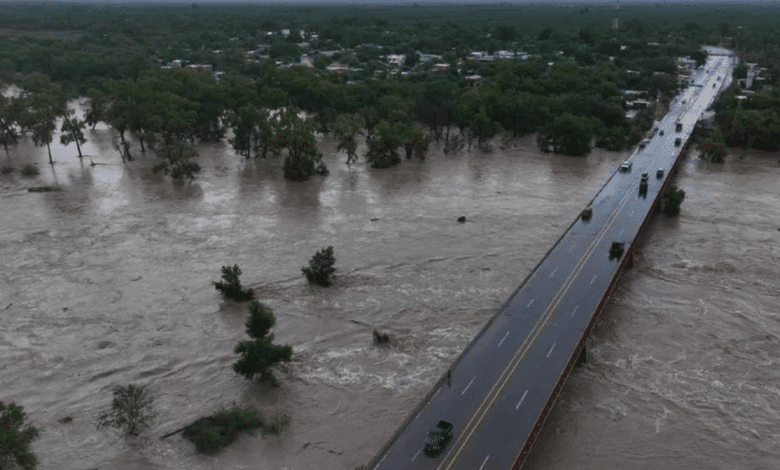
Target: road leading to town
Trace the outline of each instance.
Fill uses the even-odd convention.
[[[628,159],[631,165],[627,171],[617,169],[590,204],[594,212],[589,220],[576,219],[509,300],[465,350],[442,379],[377,456],[368,468],[395,470],[401,469],[474,470],[519,468],[530,448],[571,369],[578,358],[591,327],[630,256],[634,241],[648,220],[686,145],[696,122],[730,78],[733,60],[730,56],[711,56],[706,65],[697,71],[692,84],[674,100],[668,114],[658,124],[658,132],[641,148],[637,148]],[[422,449],[426,436],[440,420],[446,420],[454,425],[453,438],[439,455],[429,455]],[[612,242],[624,243],[624,253],[619,257],[609,258]],[[648,189],[640,193],[640,174],[648,173]]]

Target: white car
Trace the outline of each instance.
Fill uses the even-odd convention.
[[[630,172],[630,171],[632,167],[632,162],[628,161],[624,161],[621,165],[620,167],[620,171],[623,172]]]

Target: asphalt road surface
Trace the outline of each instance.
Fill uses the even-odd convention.
[[[585,336],[603,298],[620,269],[620,259],[609,259],[610,246],[615,241],[625,243],[625,257],[642,225],[700,115],[705,111],[721,88],[730,81],[733,58],[712,55],[706,65],[697,71],[693,83],[674,100],[667,115],[658,124],[658,131],[643,148],[637,148],[629,158],[631,169],[626,172],[616,170],[592,202],[593,214],[590,220],[577,219],[524,283],[451,367],[449,380],[443,379],[430,397],[402,428],[379,455],[373,468],[393,470],[405,469],[470,470],[511,469],[545,408],[554,402],[553,390],[566,376],[566,368]],[[440,419],[453,423],[453,438],[439,455],[427,455],[423,450],[424,439]],[[649,183],[645,196],[639,192],[640,175],[647,171]],[[677,121],[682,122],[682,131],[675,131]],[[658,168],[664,169],[663,176],[657,177]],[[675,138],[681,138],[681,145],[675,146]]]

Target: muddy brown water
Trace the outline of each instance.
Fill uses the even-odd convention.
[[[392,169],[372,170],[362,163],[348,168],[328,137],[320,141],[331,175],[301,183],[283,180],[279,159],[244,160],[223,143],[198,146],[202,171],[193,183],[177,184],[151,172],[151,155],[123,164],[115,149],[116,135],[106,127],[89,132],[82,162],[72,146],[53,145],[55,166],[48,166],[46,152],[25,139],[2,160],[17,171],[0,177],[1,351],[0,400],[22,404],[42,434],[33,446],[42,470],[113,469],[355,469],[374,455],[467,343],[512,292],[626,155],[596,150],[583,159],[539,154],[529,137],[505,146],[496,141],[490,154],[475,150],[446,156],[435,145],[425,162],[407,161]],[[589,362],[572,374],[527,466],[532,469],[777,468],[780,418],[780,314],[779,310],[780,166],[777,155],[750,154],[717,166],[688,157],[677,180],[687,194],[679,219],[656,218],[590,340]],[[243,269],[242,278],[277,314],[276,339],[294,346],[294,362],[277,371],[279,388],[248,382],[231,371],[234,345],[244,338],[245,305],[222,300],[209,283],[219,278],[220,266],[236,263]],[[219,455],[205,458],[178,434],[161,441],[160,436],[234,403],[259,407],[268,417],[280,411],[291,415],[291,425],[281,436],[245,435]],[[111,429],[96,429],[95,417],[110,404],[112,387],[132,383],[152,386],[159,416],[146,438],[130,442]],[[333,287],[309,287],[299,270],[316,250],[333,244],[338,268]],[[374,327],[394,337],[393,346],[379,350],[370,343]],[[42,170],[38,177],[23,178],[17,170],[31,161]],[[27,193],[28,186],[59,185],[61,192]]]

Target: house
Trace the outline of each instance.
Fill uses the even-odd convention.
[[[290,30],[288,29],[283,29],[282,28],[281,33],[284,37],[288,37],[290,34]]]
[[[435,72],[445,72],[449,70],[450,66],[450,64],[446,63],[436,63],[435,65],[434,63],[432,70]]]
[[[402,65],[405,61],[406,57],[405,54],[391,54],[387,56],[387,58],[388,62],[395,65]]]

